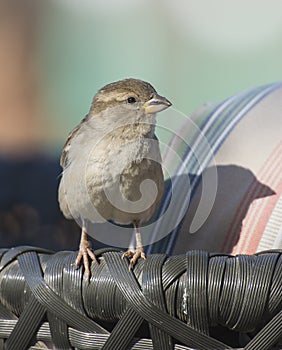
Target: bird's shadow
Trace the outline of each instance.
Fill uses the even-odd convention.
[[[183,253],[188,250],[195,249],[203,249],[209,251],[214,251],[230,253],[239,240],[243,221],[252,203],[257,199],[274,195],[275,193],[268,185],[261,182],[256,178],[252,171],[243,167],[234,165],[221,165],[214,167],[209,167],[204,171],[205,181],[208,187],[204,189],[203,182],[203,173],[199,176],[189,175],[190,183],[196,181],[197,185],[194,192],[191,197],[188,209],[185,214],[176,240],[175,239],[174,253]],[[191,225],[196,214],[201,216],[200,210],[207,210],[206,205],[211,206],[209,214],[202,224],[195,232],[191,234]],[[209,186],[214,186],[214,175],[215,169],[217,174],[216,188],[214,201],[211,202],[208,196],[210,192]],[[224,242],[231,229],[233,237],[232,246],[224,247]],[[234,218],[236,218],[236,226],[234,223]],[[176,192],[182,189],[177,188]],[[175,181],[181,183],[182,181]]]

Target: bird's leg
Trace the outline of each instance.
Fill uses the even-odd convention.
[[[89,256],[92,260],[96,260],[96,258],[91,248],[91,242],[87,240],[87,232],[85,223],[83,223],[82,227],[80,243],[79,247],[79,251],[77,257],[75,261],[75,268],[78,268],[82,259],[83,259],[83,263],[85,270],[86,277],[87,277],[89,281],[90,275],[90,267],[88,258]]]
[[[129,268],[130,269],[134,268],[133,267],[136,263],[139,258],[146,259],[145,252],[144,254],[144,249],[142,243],[140,230],[139,225],[137,222],[134,222],[135,233],[136,241],[136,248],[134,251],[130,250],[126,251],[123,255],[122,258],[127,257],[131,257]]]

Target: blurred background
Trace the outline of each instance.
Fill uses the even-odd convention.
[[[128,77],[134,77],[149,81],[162,94],[171,100],[175,108],[188,115],[204,103],[219,101],[241,90],[280,80],[282,76],[282,3],[278,0],[239,0],[235,1],[217,0],[210,2],[202,0],[134,0],[105,1],[91,0],[58,0],[54,1],[18,0],[0,0],[0,220],[0,247],[22,244],[36,245],[53,249],[76,249],[79,237],[77,225],[63,219],[58,209],[56,190],[60,173],[59,158],[62,147],[69,131],[76,126],[88,111],[93,96],[99,88],[110,82]]]

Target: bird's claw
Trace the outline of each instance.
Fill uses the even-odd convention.
[[[125,257],[131,258],[129,266],[129,270],[133,269],[134,265],[135,265],[139,258],[146,260],[146,256],[144,252],[143,248],[137,248],[135,251],[131,250],[126,251],[122,256],[122,260]]]

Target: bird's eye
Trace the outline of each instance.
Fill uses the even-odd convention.
[[[127,100],[128,103],[135,103],[136,101],[135,97],[129,97]]]

